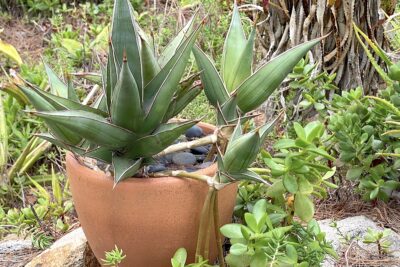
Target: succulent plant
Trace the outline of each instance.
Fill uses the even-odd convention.
[[[264,103],[267,99],[286,77],[305,54],[321,40],[316,39],[297,46],[279,55],[260,67],[254,73],[252,69],[253,61],[254,40],[256,33],[256,27],[254,26],[248,38],[246,38],[241,21],[237,6],[235,4],[231,22],[224,45],[220,73],[216,68],[213,62],[200,48],[195,46],[194,53],[196,61],[201,72],[200,76],[204,87],[204,91],[209,101],[218,110],[218,125],[229,124],[235,122],[239,116],[243,118],[245,113],[252,111]]]
[[[194,121],[176,122],[167,122],[176,115],[201,91],[198,86],[191,87],[192,78],[184,82],[180,83],[200,27],[194,28],[195,18],[190,21],[157,58],[147,37],[135,20],[132,7],[128,0],[115,0],[107,65],[102,71],[102,85],[103,93],[91,107],[80,103],[70,80],[66,85],[47,65],[46,70],[49,77],[51,93],[39,89],[32,85],[19,87],[37,110],[33,113],[43,119],[50,129],[51,134],[40,134],[42,138],[79,155],[93,158],[113,164],[115,183],[134,175],[144,162],[170,145],[183,133],[198,122]]]

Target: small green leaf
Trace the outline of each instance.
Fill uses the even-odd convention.
[[[253,208],[253,210],[252,212],[257,222],[258,224],[260,220],[266,213],[267,207],[267,203],[265,199],[262,199],[257,201]]]
[[[184,267],[186,262],[187,256],[187,252],[185,248],[179,248],[175,253],[172,260],[175,260],[177,264],[175,265],[172,266],[174,267]]]
[[[283,184],[288,191],[288,192],[292,193],[296,193],[299,189],[299,185],[298,185],[296,176],[288,174],[285,174],[283,178]]]
[[[246,245],[239,243],[235,243],[237,244],[233,244],[230,248],[230,253],[233,255],[241,255],[247,252],[248,248]]]
[[[298,188],[299,192],[305,195],[308,195],[312,193],[313,191],[313,186],[307,179],[303,177],[299,177],[298,184]]]
[[[301,219],[306,222],[310,221],[313,218],[314,214],[314,206],[312,202],[309,197],[298,192],[295,196],[294,206],[295,210],[295,214]]]
[[[363,172],[364,168],[362,167],[352,167],[347,171],[346,176],[347,179],[353,181],[359,179],[361,175]]]
[[[298,137],[299,138],[305,141],[307,140],[307,138],[306,133],[304,129],[299,123],[295,122],[293,123],[294,129]]]
[[[230,238],[238,239],[243,238],[243,235],[241,229],[241,224],[237,224],[231,223],[232,224],[227,224],[221,227],[220,230],[220,231],[225,237]]]

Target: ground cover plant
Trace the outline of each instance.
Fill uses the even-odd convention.
[[[235,223],[224,226],[219,230],[232,246],[225,246],[228,266],[260,266],[269,265],[319,266],[326,257],[336,257],[315,219],[320,219],[322,203],[343,196],[343,192],[363,201],[373,209],[392,209],[391,217],[398,214],[396,195],[400,187],[398,171],[399,137],[399,66],[391,51],[384,52],[354,24],[355,41],[362,43],[372,68],[383,81],[379,88],[373,88],[367,96],[365,88],[347,88],[337,84],[336,73],[323,71],[309,54],[303,59],[293,58],[294,69],[277,92],[273,92],[277,85],[272,78],[263,83],[247,82],[250,75],[262,72],[266,75],[281,63],[278,58],[275,67],[265,71],[257,61],[263,53],[260,26],[265,21],[245,6],[251,1],[242,1],[236,9],[232,3],[209,1],[157,1],[151,2],[132,1],[135,18],[143,28],[137,33],[148,54],[140,55],[152,58],[158,63],[146,67],[162,66],[169,44],[185,25],[188,30],[182,40],[193,40],[193,53],[183,42],[176,51],[187,58],[181,66],[182,79],[176,78],[178,86],[167,86],[177,91],[171,95],[169,105],[160,105],[167,112],[153,112],[163,123],[180,112],[178,117],[192,119],[192,123],[174,124],[183,133],[200,118],[235,131],[255,141],[247,141],[234,150],[220,142],[210,148],[219,155],[220,170],[215,185],[226,181],[248,179],[240,183],[235,210]],[[65,233],[78,226],[68,183],[63,174],[63,149],[57,148],[47,141],[57,142],[55,136],[45,135],[47,142],[35,136],[46,131],[45,123],[65,115],[66,103],[80,109],[78,118],[86,118],[81,110],[102,112],[118,122],[118,111],[107,98],[98,98],[101,92],[122,86],[122,80],[117,87],[116,78],[101,72],[108,52],[108,34],[114,30],[110,25],[113,1],[81,1],[66,5],[61,1],[19,1],[16,7],[6,1],[1,2],[0,29],[1,102],[0,109],[0,205],[0,237],[14,233],[31,238],[35,247],[44,249]],[[119,167],[116,182],[128,177],[142,165],[151,164],[150,155],[134,155],[125,161],[128,150],[107,146],[107,152],[96,155]],[[39,54],[47,65],[38,61],[37,54],[24,51],[8,32],[14,20],[11,16],[20,16],[22,24],[32,26],[44,35]],[[116,66],[135,79],[124,79],[125,84],[146,86],[156,71],[147,78],[134,76],[131,58],[134,53],[125,48],[112,46],[111,53],[120,55]],[[207,246],[198,252],[197,263],[188,262],[185,249],[181,247],[172,257],[171,266],[213,266],[214,262],[207,262]],[[62,110],[38,112],[43,118],[32,116],[35,109],[28,102],[33,99],[33,91]],[[267,116],[278,119],[263,129],[254,114],[269,95],[274,108],[268,111]],[[376,244],[378,261],[386,256],[386,234],[371,231],[363,242]],[[100,152],[87,142],[74,147],[69,139],[63,139],[62,147],[84,154]],[[117,248],[102,257],[108,265],[124,264],[124,252]],[[392,47],[396,49],[395,27],[396,20],[392,19],[385,33]],[[254,146],[255,153],[251,153],[241,169],[232,168],[243,156],[245,148]],[[241,49],[231,50],[227,42],[234,39]],[[242,25],[237,32],[228,27],[231,22]],[[159,123],[142,135],[152,136]],[[58,94],[74,99],[62,100],[48,93]],[[78,128],[78,124],[63,119],[64,124]],[[272,0],[268,10],[273,11],[279,6]],[[122,119],[117,125],[128,128],[132,125],[121,125],[128,120]],[[66,83],[58,93],[55,88],[61,83]],[[251,95],[254,99],[247,103],[245,95]],[[213,210],[212,193],[208,210]],[[231,127],[239,121],[243,122],[241,127]],[[263,141],[267,130],[273,132]],[[208,17],[199,24],[208,9]],[[83,134],[92,141],[93,134]],[[113,80],[113,86],[107,85],[107,80]],[[385,224],[396,230],[396,224]],[[197,9],[197,22],[192,18]],[[120,111],[121,119],[127,113]],[[65,136],[65,129],[58,133]],[[27,98],[24,91],[32,94]]]

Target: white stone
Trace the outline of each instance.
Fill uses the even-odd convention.
[[[28,267],[74,267],[99,266],[93,255],[90,251],[88,245],[87,240],[83,232],[82,228],[79,228],[67,234],[60,239],[55,242],[50,248],[44,251],[25,266]]]
[[[370,228],[376,231],[383,231],[384,229],[378,226],[375,222],[368,218],[364,216],[354,216],[356,217],[351,217],[335,222],[336,226],[337,227],[333,227],[334,221],[329,219],[321,221],[319,223],[321,230],[326,233],[326,240],[332,244],[334,250],[340,253],[341,249],[343,248],[343,244],[352,240],[357,243],[357,245],[369,252],[373,253],[377,253],[377,248],[375,244],[365,244],[363,241],[365,235],[368,229]],[[391,253],[389,256],[397,258],[400,258],[400,235],[392,231],[392,233],[388,239],[392,242],[390,249]],[[331,267],[335,266],[333,259],[327,259],[323,264],[324,267]]]

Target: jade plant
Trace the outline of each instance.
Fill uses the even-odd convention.
[[[46,67],[52,93],[38,89],[32,85],[25,86],[19,85],[37,111],[32,113],[44,120],[52,133],[39,135],[45,139],[76,154],[97,159],[112,164],[114,171],[115,183],[134,175],[144,163],[173,143],[182,134],[198,121],[169,122],[169,119],[177,115],[199,92],[200,88],[191,86],[191,80],[180,83],[190,56],[191,51],[201,26],[194,28],[195,18],[178,34],[159,56],[154,53],[148,38],[135,20],[133,9],[128,0],[115,0],[109,45],[109,54],[107,63],[102,72],[102,95],[91,107],[80,103],[70,79],[66,85],[50,68]]]

